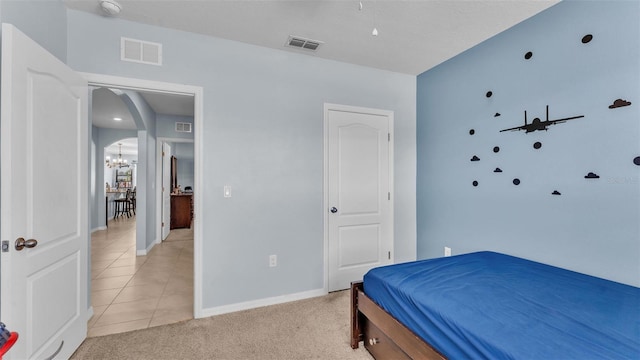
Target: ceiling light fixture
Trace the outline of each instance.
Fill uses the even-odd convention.
[[[126,159],[122,159],[121,148],[122,144],[118,142],[119,150],[118,159],[111,159],[110,156],[106,156],[105,162],[107,167],[112,168],[116,167],[120,168],[125,167],[129,167],[129,165]]]
[[[114,16],[118,15],[121,11],[122,7],[117,1],[113,0],[100,0],[100,6],[105,13],[110,16]]]
[[[122,118],[118,117],[114,117],[113,120],[116,121],[122,121]]]
[[[376,6],[377,2],[375,1],[374,0],[373,13],[373,25],[372,36],[378,36],[378,31],[376,25],[376,15],[377,11],[376,10]],[[363,5],[362,1],[359,1],[358,10],[361,11],[363,10]]]
[[[378,36],[378,31],[376,26],[377,14],[377,1],[374,0],[373,19],[373,25],[372,36]]]

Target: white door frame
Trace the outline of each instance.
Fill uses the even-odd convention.
[[[328,103],[324,103],[323,127],[324,131],[323,180],[323,209],[324,255],[324,291],[328,294],[329,284],[329,191],[329,180],[328,176],[329,158],[329,117],[328,115],[331,110],[338,111],[362,113],[382,116],[386,116],[389,120],[389,186],[392,200],[389,205],[390,207],[390,234],[395,248],[394,229],[394,197],[395,193],[394,188],[394,115],[393,111]],[[392,264],[394,262],[395,254],[392,250],[391,257]]]
[[[165,151],[167,148],[172,151],[172,147],[168,144],[170,140],[163,138],[156,138],[157,149],[156,152],[160,159],[161,166],[158,168],[162,170],[159,173],[160,181],[156,182],[160,190],[160,194],[161,210],[159,214],[160,219],[159,220],[160,227],[159,228],[160,237],[157,239],[157,243],[160,243],[166,239],[170,232],[170,204],[166,204],[166,190],[170,196],[172,190],[165,181],[166,179],[171,177],[169,166],[165,166],[171,163],[170,154],[166,154]],[[169,207],[168,216],[166,216],[167,205]]]
[[[161,154],[163,150],[162,144],[167,142],[176,143],[194,143],[194,157],[195,155],[195,141],[190,139],[177,138],[163,137],[158,137],[156,142],[157,148],[156,150],[157,154]],[[162,204],[163,200],[162,195],[162,186],[157,186],[156,196],[158,196],[157,200],[157,204],[160,203],[157,214],[158,218],[157,224],[158,226],[158,230],[161,235],[157,240],[158,245],[163,241],[162,236],[162,221],[164,220],[162,217]],[[162,172],[156,171],[157,180],[156,178],[156,184],[162,184],[163,182],[162,176],[163,176]],[[162,158],[157,157],[157,169],[162,169]],[[194,178],[195,176],[195,164],[194,162]],[[195,211],[195,203],[194,206],[194,214],[197,214]],[[194,132],[194,136],[196,136],[198,132]],[[194,189],[196,189],[195,186],[195,177],[194,180]],[[194,203],[196,194],[194,192]],[[169,189],[170,193],[173,189]],[[195,222],[195,215],[194,216],[194,224]],[[195,238],[194,240],[194,247],[195,245]]]
[[[139,79],[91,73],[81,73],[91,86],[96,86],[116,88],[138,91],[142,91],[194,96],[194,189],[202,189],[202,159],[203,87]],[[202,222],[198,220],[202,218],[202,190],[194,193],[193,203],[195,216],[193,224],[194,230],[194,318],[203,317],[202,295],[203,291],[202,266]],[[151,218],[155,221],[158,229],[162,203],[156,201],[156,216]],[[161,175],[158,170],[158,158],[156,164],[156,171],[155,184],[161,184]],[[156,185],[156,199],[161,198],[161,188]]]

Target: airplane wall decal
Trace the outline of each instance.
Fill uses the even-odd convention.
[[[538,118],[534,118],[531,123],[527,123],[527,113],[525,109],[524,114],[524,125],[516,127],[500,130],[500,132],[511,131],[519,131],[523,130],[527,133],[538,131],[548,131],[547,127],[549,126],[584,117],[584,115],[576,116],[553,120],[549,120],[549,107],[547,104],[546,109],[546,120],[542,121]]]

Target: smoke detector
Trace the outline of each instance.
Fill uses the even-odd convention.
[[[117,1],[113,0],[100,0],[100,6],[105,13],[110,16],[114,16],[119,14],[122,9],[122,7]]]

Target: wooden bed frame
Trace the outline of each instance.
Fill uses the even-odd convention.
[[[357,350],[360,341],[364,341],[365,347],[375,359],[417,359],[442,360],[446,358],[388,313],[371,300],[364,292],[362,281],[351,282],[351,347]]]

